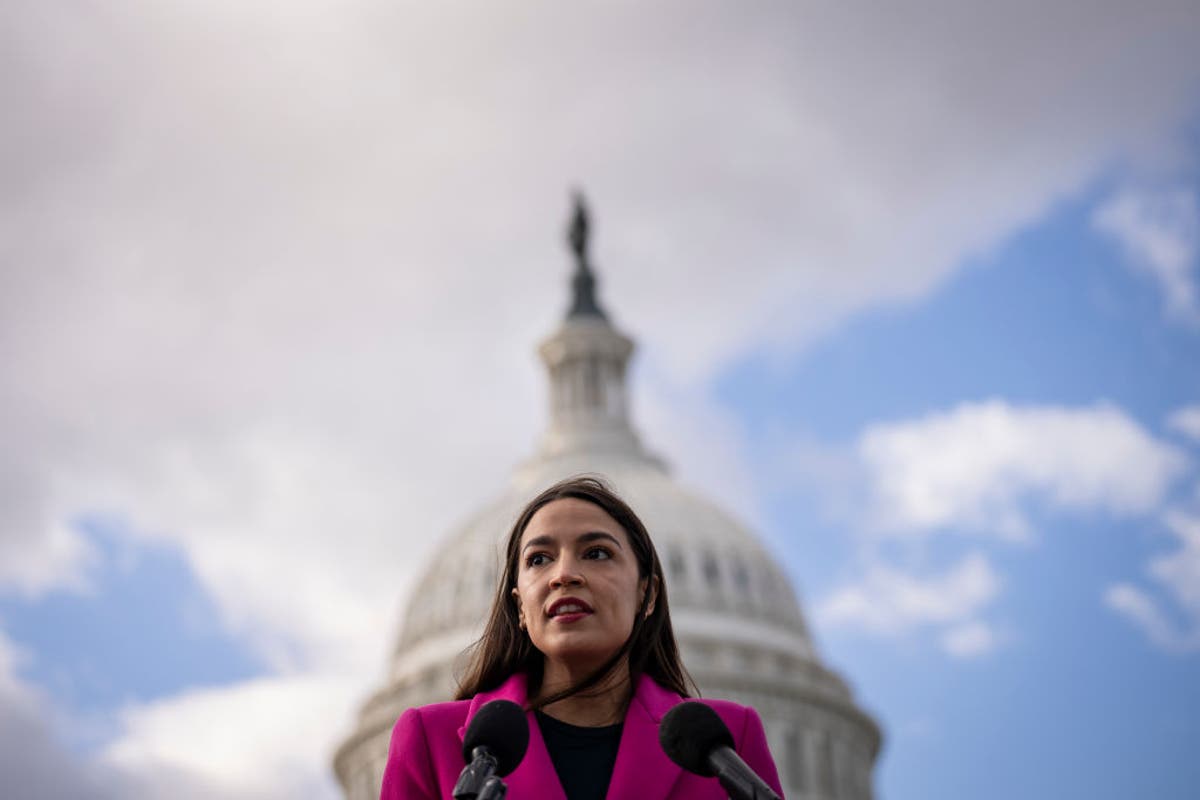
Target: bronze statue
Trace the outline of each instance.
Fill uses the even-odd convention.
[[[578,190],[574,190],[572,194],[574,210],[568,233],[568,240],[579,264],[587,265],[587,257],[586,253],[589,228],[588,215],[585,200],[582,193]]]
[[[576,190],[572,193],[574,209],[568,231],[568,241],[575,256],[576,268],[572,278],[573,292],[572,304],[568,312],[568,318],[580,316],[592,316],[605,319],[606,315],[597,303],[595,296],[595,277],[591,270],[587,252],[589,232],[589,220],[585,200],[581,191]]]

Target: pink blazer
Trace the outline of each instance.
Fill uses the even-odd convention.
[[[448,800],[463,765],[462,742],[467,725],[478,708],[494,699],[508,699],[523,705],[527,701],[525,675],[514,675],[496,690],[479,694],[469,700],[441,703],[405,710],[394,727],[383,778],[381,800]],[[716,778],[706,778],[684,771],[667,757],[659,745],[658,730],[664,713],[683,699],[642,675],[626,715],[617,757],[607,793],[608,800],[725,800],[727,796]],[[782,791],[760,718],[752,708],[721,700],[704,700],[718,713],[733,734],[738,754],[782,797]],[[528,713],[530,741],[524,760],[506,779],[509,800],[566,800],[532,711]]]

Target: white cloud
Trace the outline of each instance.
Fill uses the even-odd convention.
[[[938,630],[943,648],[951,655],[964,657],[982,654],[995,645],[995,635],[979,615],[998,597],[1002,581],[985,556],[975,553],[963,558],[958,564],[939,575],[916,575],[882,564],[870,565],[860,580],[837,589],[817,604],[815,614],[817,621],[832,628],[854,629],[887,636],[906,635],[928,629]]]
[[[1194,190],[1179,188],[1160,191],[1145,191],[1126,188],[1118,192],[1097,209],[1093,216],[1093,226],[1119,242],[1134,268],[1146,272],[1158,283],[1166,298],[1168,313],[1178,319],[1200,324],[1200,304],[1197,296],[1196,275],[1197,255],[1200,250],[1200,210]]]
[[[0,629],[0,693],[5,697],[8,704],[18,706],[27,711],[33,710],[37,705],[35,693],[21,681],[18,671],[28,660],[30,656]]]
[[[1178,409],[1169,416],[1167,424],[1169,428],[1195,441],[1200,443],[1200,405],[1193,405]]]
[[[951,531],[1017,540],[1031,535],[1033,503],[1066,512],[1148,515],[1158,512],[1168,491],[1189,462],[1181,452],[1151,435],[1122,410],[1107,404],[1076,408],[1014,405],[994,399],[983,403],[967,403],[920,418],[873,425],[864,430],[843,459],[801,442],[793,472],[829,474],[830,469],[819,465],[836,465],[837,484],[821,490],[865,535],[861,578],[831,593],[817,608],[818,622],[889,636],[913,635],[932,628],[944,652],[958,658],[979,657],[995,650],[1005,639],[981,615],[998,595],[1000,578],[983,555],[974,554],[943,575],[920,576],[887,563],[888,559],[921,555],[930,537]],[[1162,628],[1156,609],[1134,590],[1120,589],[1109,600],[1157,631]],[[1168,575],[1177,594],[1188,581],[1185,557],[1153,568],[1163,581]]]
[[[18,525],[26,525],[19,534],[7,537],[0,535],[0,586],[10,587],[25,596],[36,596],[51,589],[85,590],[87,583],[87,567],[94,562],[94,552],[88,541],[71,525],[66,514],[54,518],[45,513],[46,509],[38,508],[25,497],[15,502],[18,510],[28,513],[12,522]]]
[[[1135,514],[1153,511],[1186,462],[1182,454],[1156,439],[1120,409],[1104,404],[1080,408],[1014,406],[999,400],[965,404],[915,420],[870,426],[859,438],[858,451],[867,471],[870,523],[876,531],[917,536],[946,529],[991,534],[1009,538],[1026,538],[1030,528],[1025,509],[1028,500],[1037,499],[1064,510],[1101,510],[1116,514]]]
[[[992,627],[979,621],[972,621],[949,629],[941,636],[941,643],[944,650],[951,655],[961,658],[971,658],[981,656],[992,651],[998,645],[998,637]]]
[[[1179,613],[1180,622],[1172,622],[1161,602],[1148,592],[1128,583],[1114,584],[1105,593],[1105,604],[1136,624],[1152,642],[1165,649],[1184,652],[1200,651],[1200,515],[1173,511],[1164,518],[1167,526],[1180,545],[1173,553],[1150,560],[1147,570],[1158,591],[1166,596]]]
[[[140,797],[174,797],[182,789],[188,796],[256,800],[336,797],[329,762],[338,737],[346,731],[352,703],[364,690],[357,677],[309,675],[259,679],[225,687],[189,691],[167,699],[126,709],[121,716],[121,733],[103,752],[100,762],[138,788]]]
[[[349,730],[354,701],[365,692],[362,674],[313,673],[256,679],[228,686],[190,690],[160,700],[126,707],[112,726],[117,734],[99,753],[83,753],[64,746],[65,738],[89,723],[22,679],[18,671],[32,657],[0,632],[0,775],[4,776],[5,796],[19,800],[58,797],[104,800],[126,797],[175,798],[182,800],[290,800],[338,797],[328,763],[341,735]]]
[[[1165,647],[1173,647],[1176,639],[1176,635],[1153,600],[1143,591],[1127,583],[1119,583],[1111,586],[1106,590],[1104,597],[1105,604],[1110,608],[1128,618],[1140,627],[1153,642]]]
[[[1168,514],[1166,518],[1167,527],[1178,540],[1180,547],[1175,553],[1150,561],[1150,574],[1164,585],[1179,604],[1190,613],[1196,622],[1200,624],[1200,515],[1188,514],[1176,511]]]

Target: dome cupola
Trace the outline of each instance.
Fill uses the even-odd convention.
[[[612,325],[597,299],[596,282],[588,254],[590,223],[583,195],[576,193],[568,237],[575,268],[571,281],[572,297],[568,312],[558,329],[539,346],[539,352],[549,376],[549,423],[537,459],[545,461],[573,453],[622,452],[629,458],[648,458],[630,421],[626,379],[628,362],[634,350],[634,342]]]

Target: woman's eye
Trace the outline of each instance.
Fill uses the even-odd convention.
[[[544,553],[534,553],[527,557],[525,562],[527,567],[534,567],[543,565],[549,561],[549,557]]]
[[[608,549],[602,547],[595,547],[586,551],[584,555],[584,559],[599,560],[611,559],[612,555]]]

